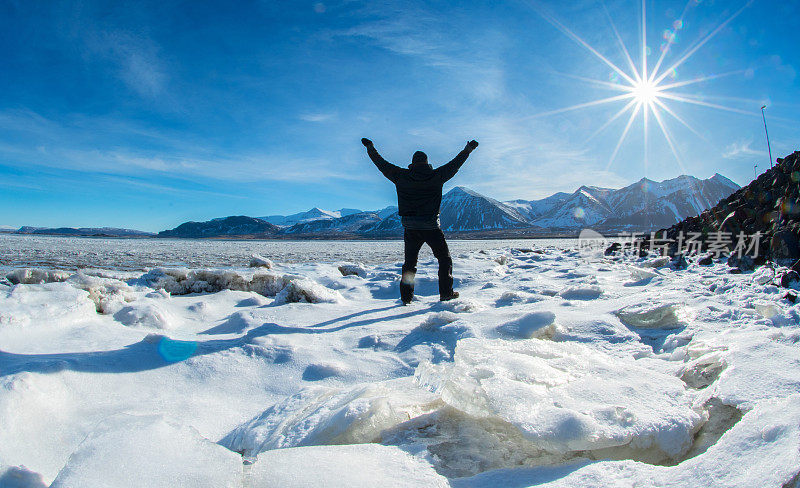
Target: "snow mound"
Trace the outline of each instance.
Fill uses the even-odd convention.
[[[431,314],[417,327],[412,330],[394,347],[397,352],[412,351],[420,355],[416,358],[411,358],[413,364],[418,364],[420,357],[436,363],[451,360],[457,344],[459,340],[469,337],[474,337],[478,335],[475,329],[453,312],[445,311]]]
[[[538,301],[540,299],[533,294],[524,291],[514,290],[510,290],[502,293],[502,295],[496,300],[496,305],[501,306],[511,305],[519,303],[530,303]]]
[[[677,458],[690,448],[693,434],[704,420],[691,407],[691,400],[681,379],[640,366],[634,359],[616,358],[577,343],[558,343],[536,339],[518,341],[463,339],[456,349],[453,364],[447,368],[426,363],[417,368],[416,377],[419,383],[439,393],[446,403],[473,416],[501,419],[517,427],[525,437],[544,450],[552,452],[591,451],[613,448],[623,451],[625,457],[645,459],[654,462]]]
[[[318,381],[327,378],[337,376],[342,376],[346,373],[347,369],[342,363],[316,363],[307,366],[302,375],[302,379],[306,381]]]
[[[265,268],[270,269],[274,267],[274,263],[269,259],[257,254],[252,254],[249,264],[249,267],[254,268]]]
[[[157,301],[151,298],[143,298],[139,300],[124,306],[113,315],[115,320],[129,327],[139,327],[152,328],[164,330],[173,329],[179,326],[179,321],[177,317],[159,305]]]
[[[649,301],[625,307],[614,312],[621,322],[627,326],[637,328],[664,329],[671,329],[686,326],[685,313],[681,305],[674,303],[661,304]]]
[[[193,428],[174,424],[160,416],[137,416],[120,414],[105,419],[81,444],[71,456],[52,484],[51,488],[96,487],[195,487],[199,486],[236,487],[242,485],[242,464],[240,456],[204,438]]]
[[[589,286],[574,286],[568,287],[559,292],[559,296],[568,300],[593,300],[598,298],[602,295],[602,290],[599,286],[591,285]]]
[[[386,382],[357,386],[344,389],[336,388],[314,388],[306,389],[274,405],[258,416],[236,428],[221,440],[220,444],[246,456],[254,456],[267,450],[310,445],[351,444],[375,442],[379,438],[382,431],[438,406],[435,396],[414,386],[408,378]]]
[[[555,318],[555,314],[548,311],[539,311],[526,314],[514,320],[505,323],[497,327],[498,332],[504,335],[516,338],[527,339],[533,338],[552,339],[556,331]]]
[[[362,264],[344,263],[346,264],[339,265],[338,269],[343,276],[347,276],[352,275],[358,276],[362,278],[366,278],[367,274],[366,268]]]
[[[441,307],[449,311],[460,313],[471,313],[481,311],[486,309],[485,306],[476,300],[467,298],[461,298],[444,302],[441,302]]]
[[[275,304],[294,303],[298,302],[305,303],[339,303],[343,301],[343,298],[339,292],[330,289],[314,281],[304,278],[291,281],[277,294]]]
[[[54,282],[43,284],[15,285],[7,291],[0,291],[0,327],[8,325],[28,326],[33,325],[57,325],[67,327],[74,323],[96,315],[95,305],[88,297],[86,292],[75,288],[64,282]]]
[[[20,268],[14,270],[6,275],[6,279],[13,284],[41,284],[66,281],[70,277],[71,273],[58,270],[44,270],[33,268]]]
[[[261,454],[251,467],[247,477],[250,481],[250,486],[279,486],[283,488],[322,486],[333,488],[372,488],[377,486],[442,488],[450,486],[448,480],[435,472],[427,462],[415,457],[396,447],[373,444],[356,445],[303,447],[270,451]]]

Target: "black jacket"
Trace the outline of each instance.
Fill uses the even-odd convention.
[[[443,185],[456,174],[471,152],[469,148],[462,150],[453,160],[435,169],[427,162],[408,165],[408,169],[396,166],[383,159],[373,146],[369,146],[367,150],[370,158],[385,177],[395,184],[398,198],[399,216],[404,217],[418,217],[435,219],[439,215],[442,196]]]

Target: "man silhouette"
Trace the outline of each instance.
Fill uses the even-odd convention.
[[[464,149],[450,162],[435,169],[428,162],[425,152],[417,151],[413,154],[411,163],[407,169],[399,167],[388,162],[377,152],[371,140],[362,137],[361,142],[366,147],[369,157],[385,177],[395,184],[397,193],[399,213],[404,230],[404,261],[400,286],[401,300],[405,306],[413,300],[415,274],[419,251],[424,243],[428,244],[439,263],[439,292],[441,302],[456,298],[460,295],[453,290],[452,261],[447,244],[439,223],[439,216],[443,185],[455,175],[478,144],[475,140],[468,142]]]

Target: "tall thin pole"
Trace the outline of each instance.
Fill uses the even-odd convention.
[[[766,108],[766,104],[761,107],[762,114],[762,118],[764,123],[766,137],[768,145],[769,156],[770,168],[772,168],[772,160],[770,143],[768,133],[764,110]]]
[[[758,178],[757,177],[757,164],[754,164],[754,179]]]

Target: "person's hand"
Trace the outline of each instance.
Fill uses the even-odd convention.
[[[478,147],[479,143],[476,140],[472,140],[467,143],[467,148],[471,151]]]
[[[373,142],[370,140],[366,138],[362,138],[361,141],[361,142],[364,146],[368,148],[371,146],[373,146]]]

